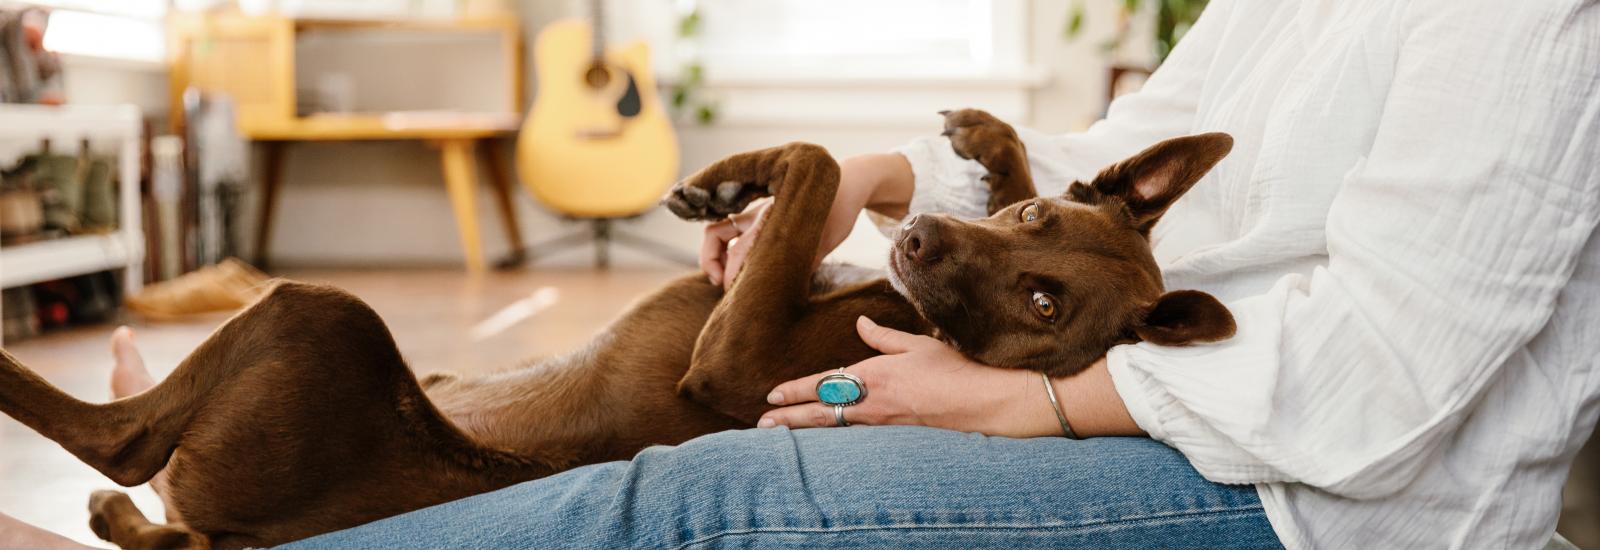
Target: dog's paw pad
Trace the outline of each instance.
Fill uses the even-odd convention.
[[[716,194],[717,203],[721,205],[730,205],[736,203],[739,199],[741,194],[745,191],[746,185],[740,182],[732,181],[726,181],[718,184]]]
[[[737,181],[724,181],[711,186],[699,183],[679,183],[670,192],[663,202],[675,215],[686,220],[717,220],[741,212],[753,201],[768,195],[768,190],[765,186]]]
[[[704,189],[678,182],[668,193],[662,202],[672,213],[682,219],[689,220],[702,220],[709,219],[709,213],[706,207],[710,196]]]
[[[754,201],[771,194],[769,187],[757,184],[732,181],[728,181],[719,184],[711,205],[711,209],[731,215],[742,212]]]

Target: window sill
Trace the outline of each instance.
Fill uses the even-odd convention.
[[[69,68],[74,67],[90,67],[94,68],[134,72],[163,73],[167,70],[166,64],[160,61],[143,59],[122,58],[72,53],[57,53],[63,65]]]
[[[932,113],[945,109],[965,107],[983,108],[1006,120],[1029,120],[1031,113],[1031,93],[1049,84],[1049,74],[1040,68],[970,73],[882,72],[867,73],[795,71],[725,71],[707,74],[702,95],[717,105],[719,115],[715,126],[874,128],[892,127],[925,128]],[[664,79],[664,84],[671,85],[673,80]]]
[[[985,71],[829,70],[783,69],[778,70],[748,69],[708,71],[705,81],[706,89],[753,88],[920,88],[924,87],[1038,89],[1050,84],[1050,75],[1042,67],[1029,67],[1022,69]],[[657,79],[666,85],[676,84],[679,74],[663,74]]]

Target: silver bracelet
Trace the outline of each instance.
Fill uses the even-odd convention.
[[[1075,433],[1070,426],[1063,412],[1059,402],[1050,377],[1044,373],[1040,373],[1046,389],[1053,411],[1059,422],[1065,437],[1071,439],[1078,439]]]

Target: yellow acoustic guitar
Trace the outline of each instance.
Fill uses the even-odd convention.
[[[540,32],[535,43],[535,68],[538,78],[538,94],[522,129],[518,145],[518,167],[524,184],[537,199],[562,214],[579,218],[618,218],[636,215],[653,208],[678,175],[679,151],[672,125],[657,95],[646,45],[637,42],[609,51],[605,51],[600,21],[602,1],[595,1],[595,27],[580,19],[552,23]]]

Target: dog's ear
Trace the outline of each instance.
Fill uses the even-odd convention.
[[[1181,290],[1164,294],[1147,311],[1143,320],[1133,330],[1142,340],[1161,345],[1178,346],[1224,340],[1234,335],[1236,327],[1233,317],[1227,308],[1214,297],[1203,292],[1191,290]]]
[[[1165,140],[1148,148],[1136,155],[1103,170],[1087,187],[1078,182],[1068,192],[1069,198],[1078,198],[1089,193],[1089,188],[1101,195],[1121,198],[1126,205],[1136,227],[1146,235],[1173,202],[1185,193],[1218,162],[1231,151],[1233,140],[1230,135],[1223,133],[1207,133]]]

